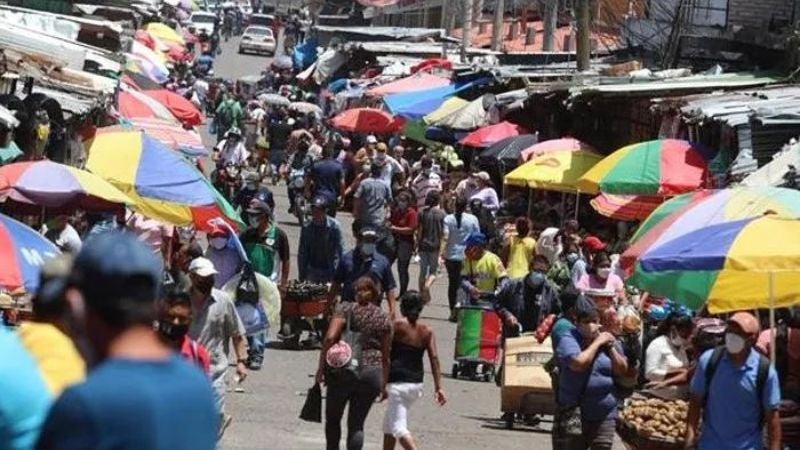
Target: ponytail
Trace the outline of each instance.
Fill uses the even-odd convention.
[[[461,197],[457,197],[455,205],[455,214],[457,224],[457,228],[459,229],[461,228],[462,216],[467,207],[467,200]]]

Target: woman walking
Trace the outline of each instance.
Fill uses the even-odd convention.
[[[321,384],[327,383],[327,397],[325,413],[325,431],[328,450],[338,450],[341,436],[341,421],[345,408],[349,403],[348,416],[347,450],[362,450],[364,438],[363,426],[372,405],[380,393],[384,382],[384,375],[389,369],[389,355],[391,343],[391,319],[377,304],[379,300],[379,290],[375,281],[367,275],[356,280],[354,284],[356,302],[343,302],[337,306],[322,345],[316,377],[316,381]],[[341,352],[343,335],[347,330],[351,336],[358,336],[348,352]],[[352,370],[341,370],[352,360],[357,362]],[[340,370],[330,370],[338,366]]]
[[[473,214],[465,212],[468,204],[466,199],[458,197],[455,204],[455,212],[446,216],[444,220],[444,236],[445,242],[443,256],[448,277],[448,296],[450,311],[450,322],[456,322],[455,307],[457,300],[457,294],[461,284],[461,273],[465,256],[466,240],[470,235],[481,232],[478,220]]]
[[[391,349],[391,363],[388,375],[388,383],[384,389],[383,396],[389,398],[384,423],[384,450],[393,450],[398,441],[404,450],[416,450],[417,448],[407,424],[408,411],[413,403],[423,395],[423,356],[427,350],[434,381],[434,399],[440,405],[446,404],[446,397],[441,385],[441,373],[435,336],[432,329],[418,320],[426,300],[418,291],[410,290],[400,297],[400,308],[403,318],[394,322],[394,336]]]

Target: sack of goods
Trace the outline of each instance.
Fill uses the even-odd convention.
[[[659,441],[676,444],[674,448],[683,448],[682,445],[685,433],[688,410],[688,402],[681,400],[664,400],[656,398],[648,399],[632,399],[621,412],[618,430],[624,441],[629,442],[633,440],[644,440]]]

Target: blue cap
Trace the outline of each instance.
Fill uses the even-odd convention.
[[[465,243],[466,247],[479,246],[485,246],[487,243],[487,239],[485,235],[481,233],[473,233],[466,239]]]
[[[124,284],[119,282],[137,277],[143,277],[149,279],[154,287],[153,300],[156,293],[155,287],[160,286],[163,275],[163,263],[148,246],[139,240],[133,233],[114,231],[101,234],[91,238],[84,245],[75,260],[73,268],[77,283],[83,290],[90,290],[92,294],[115,296]]]

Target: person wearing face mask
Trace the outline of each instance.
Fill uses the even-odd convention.
[[[558,369],[557,410],[552,431],[553,449],[596,449],[611,450],[615,435],[615,422],[618,404],[613,376],[623,376],[627,371],[628,364],[621,348],[612,334],[600,331],[600,316],[596,305],[588,298],[581,296],[576,300],[576,327],[561,335],[554,356]],[[580,408],[581,435],[567,435],[565,427],[568,418],[576,406]]]
[[[623,303],[627,300],[624,283],[618,275],[614,274],[612,270],[610,257],[604,252],[598,252],[593,259],[593,265],[590,267],[589,272],[581,277],[576,286],[581,292],[585,293],[589,291],[598,291],[613,292],[615,297],[614,300]]]
[[[209,245],[205,253],[205,257],[211,261],[218,273],[215,278],[215,288],[220,289],[234,276],[240,271],[243,263],[244,262],[238,250],[233,247],[230,242],[231,238],[231,232],[227,227],[216,225],[212,229],[207,235]]]
[[[37,450],[98,449],[113,443],[114,448],[122,450],[173,450],[178,442],[184,448],[211,450],[215,448],[218,418],[214,410],[213,394],[207,377],[172,351],[154,329],[153,322],[157,318],[156,301],[162,281],[162,264],[149,248],[130,233],[108,232],[89,240],[77,256],[65,292],[67,302],[89,344],[94,357],[92,369],[84,382],[68,387],[51,408],[36,446]],[[15,370],[15,378],[22,375]]]
[[[329,298],[333,304],[337,295],[341,294],[341,302],[352,302],[356,300],[353,287],[356,280],[363,276],[369,276],[378,282],[381,289],[386,295],[389,311],[392,317],[395,317],[397,292],[396,285],[389,260],[377,251],[378,233],[374,227],[364,227],[360,228],[354,223],[353,228],[353,234],[357,236],[356,248],[343,254],[337,266],[329,293]],[[380,302],[381,296],[376,300]]]
[[[303,226],[300,234],[297,258],[298,275],[300,280],[305,280],[317,283],[326,283],[333,280],[335,270],[344,251],[344,242],[340,223],[335,219],[327,215],[328,201],[325,197],[320,196],[315,198],[312,207],[312,215],[311,220]]]
[[[233,205],[245,217],[246,211],[249,207],[250,203],[254,198],[258,198],[269,206],[274,210],[275,205],[273,193],[267,187],[263,185],[261,177],[256,170],[245,170],[243,175],[244,185],[237,193],[234,199]]]
[[[287,286],[290,272],[290,250],[288,238],[285,232],[274,223],[272,216],[272,209],[264,202],[256,198],[252,200],[247,211],[249,228],[240,237],[245,252],[255,271],[269,278],[283,288]]]
[[[532,261],[530,270],[524,277],[508,280],[499,291],[496,297],[494,306],[504,323],[504,337],[515,336],[519,333],[534,332],[543,319],[549,315],[558,313],[558,290],[546,276],[549,264],[544,256],[538,256]]]
[[[457,196],[464,199],[468,201],[472,199],[473,195],[477,192],[479,188],[478,177],[478,172],[471,174],[467,177],[460,181],[456,186],[455,191]]]
[[[390,231],[392,232],[396,245],[397,266],[400,288],[400,295],[403,295],[407,290],[410,278],[409,273],[410,262],[414,252],[415,244],[414,234],[418,225],[418,215],[416,209],[412,207],[410,195],[406,192],[402,192],[397,197],[396,204],[391,213],[390,224]]]
[[[656,388],[679,384],[678,380],[682,380],[684,384],[688,382],[689,359],[687,353],[690,337],[694,328],[692,317],[678,313],[672,313],[664,320],[659,328],[659,335],[648,345],[645,356],[645,378]]]
[[[587,275],[590,269],[594,264],[594,259],[597,254],[606,250],[607,244],[597,237],[591,235],[586,237],[579,243],[583,252],[578,253],[577,258],[572,265],[570,276],[573,284],[576,288],[580,289],[579,285],[583,277]]]
[[[494,294],[497,289],[501,289],[508,278],[506,270],[499,257],[495,254],[486,250],[487,241],[486,236],[479,232],[468,237],[466,241],[465,259],[461,274],[462,279],[461,286],[469,295],[473,301],[479,300],[481,296]]]
[[[225,413],[226,376],[229,365],[228,352],[228,343],[232,341],[236,362],[236,373],[241,383],[247,376],[247,363],[249,359],[245,337],[246,333],[245,327],[238,314],[233,300],[223,292],[214,288],[214,278],[217,272],[213,265],[208,259],[201,257],[192,261],[189,268],[192,285],[190,292],[192,307],[192,320],[190,324],[188,336],[207,348],[210,355],[211,365],[210,372],[216,407],[219,417],[219,437],[232,422],[232,416]]]
[[[442,188],[442,181],[440,175],[433,170],[433,159],[429,156],[425,154],[420,161],[421,169],[419,174],[415,177],[411,183],[411,189],[417,199],[419,209],[425,205],[425,201],[429,193],[434,192],[441,192]]]
[[[189,327],[192,320],[191,299],[189,294],[181,292],[172,292],[160,303],[158,318],[155,326],[164,343],[175,351],[179,353],[188,361],[199,367],[206,375],[210,374],[210,356],[206,348],[188,336]]]
[[[725,345],[705,352],[700,358],[690,384],[690,399],[685,440],[687,448],[722,450],[735,449],[763,449],[778,450],[783,448],[781,444],[781,425],[778,408],[781,398],[778,374],[767,358],[754,348],[760,329],[758,318],[747,312],[736,312],[728,321],[725,336]],[[763,441],[762,430],[766,426],[769,440]],[[702,416],[702,427],[698,424]]]

